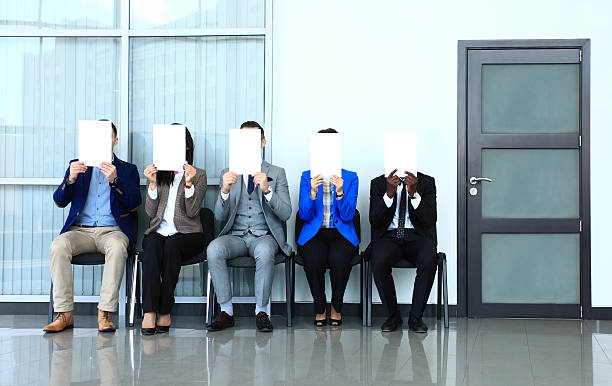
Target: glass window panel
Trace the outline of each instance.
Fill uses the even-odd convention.
[[[544,303],[561,304],[578,304],[580,291],[580,260],[580,241],[579,234],[482,234],[482,303],[517,303],[540,304]]]
[[[0,4],[0,28],[5,29],[104,29],[117,28],[119,24],[119,6],[120,0],[55,0],[51,1],[45,0],[2,0]]]
[[[511,65],[482,65],[482,133],[577,133],[579,129],[579,64],[513,64]]]
[[[152,162],[152,124],[178,122],[186,124],[195,140],[194,165],[207,170],[208,177],[220,177],[220,171],[228,165],[227,142],[228,129],[238,128],[243,121],[254,120],[263,124],[264,112],[264,37],[175,37],[169,38],[131,38],[130,113],[132,160],[140,170]]]
[[[265,0],[228,0],[224,1],[214,0],[155,0],[155,6],[151,6],[151,0],[130,0],[130,27],[134,29],[162,28],[166,29],[199,28],[263,28],[265,24]]]
[[[0,185],[0,295],[49,295],[51,279],[49,267],[49,249],[52,241],[59,233],[68,214],[68,209],[61,209],[51,204],[55,186],[7,185]],[[74,295],[98,295],[100,290],[102,271],[102,266],[93,267],[73,266]]]
[[[118,69],[119,41],[114,38],[50,38],[26,37],[22,38],[0,38],[0,50],[13,59],[4,61],[3,70],[0,74],[0,89],[12,91],[0,95],[0,150],[3,160],[0,164],[0,177],[63,177],[69,161],[77,156],[76,131],[79,119],[92,120],[106,118],[118,122]]]
[[[482,182],[480,187],[482,194],[482,216],[489,218],[579,218],[579,151],[575,149],[482,149],[482,176],[492,178],[493,182]]]

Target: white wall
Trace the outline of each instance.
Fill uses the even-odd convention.
[[[456,222],[456,167],[457,41],[465,39],[505,39],[592,38],[591,121],[592,159],[592,271],[593,305],[612,306],[612,286],[607,285],[612,267],[612,247],[608,242],[608,216],[612,215],[612,201],[606,196],[612,189],[609,171],[612,159],[607,145],[612,141],[612,117],[609,113],[612,88],[612,5],[605,1],[547,1],[519,0],[508,2],[477,0],[422,2],[394,0],[365,1],[361,0],[278,0],[274,2],[273,61],[273,105],[272,162],[286,168],[295,209],[297,205],[300,172],[308,167],[308,134],[331,126],[344,134],[343,167],[359,172],[360,182],[358,209],[363,213],[362,248],[369,242],[369,226],[367,219],[370,179],[382,173],[383,158],[381,134],[387,130],[410,130],[419,132],[419,166],[421,171],[436,177],[438,192],[438,223],[439,249],[446,252],[449,260],[449,303],[456,304]],[[398,272],[394,274],[400,302],[410,302],[414,272]],[[303,272],[296,273],[296,300],[312,301]],[[345,301],[359,301],[358,272],[354,272]],[[274,299],[283,299],[283,281],[279,271],[275,285]]]

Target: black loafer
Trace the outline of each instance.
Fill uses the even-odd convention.
[[[148,335],[146,336],[154,335],[157,331],[157,329],[155,328],[141,328],[141,331],[142,335]]]
[[[156,326],[156,332],[159,333],[168,333],[170,328],[170,326]]]
[[[409,324],[409,329],[417,333],[427,333],[428,329],[427,325],[426,325],[422,319],[423,318],[417,318],[411,315],[409,319],[408,326]]]
[[[207,331],[220,331],[229,327],[234,327],[234,317],[229,315],[225,311],[221,311],[215,319],[211,324],[207,326]]]
[[[273,326],[268,316],[265,312],[261,311],[256,316],[256,326],[258,331],[263,332],[272,332],[273,330]]]
[[[397,328],[402,326],[403,322],[400,315],[399,311],[397,311],[392,315],[382,324],[381,329],[382,332],[391,332],[396,330]]]

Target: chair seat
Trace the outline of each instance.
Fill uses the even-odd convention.
[[[206,250],[204,250],[204,251],[189,259],[181,263],[182,266],[192,265],[194,264],[198,264],[206,260],[207,258],[206,254]]]
[[[350,262],[351,266],[354,266],[361,263],[361,256],[362,255],[356,254]],[[302,266],[304,265],[304,261],[302,256],[298,254],[297,253],[294,257],[294,262],[299,265]],[[330,269],[328,265],[326,265],[326,269]]]
[[[230,267],[242,268],[246,268],[255,267],[255,261],[253,257],[247,256],[241,256],[227,261],[227,265]],[[286,262],[287,257],[284,254],[280,253],[275,256],[274,265]]]
[[[90,253],[85,253],[73,256],[72,260],[72,264],[77,265],[99,265],[105,263],[105,258],[104,254],[97,252],[92,252]]]

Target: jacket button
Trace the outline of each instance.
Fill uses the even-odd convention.
[[[249,207],[249,210],[253,208]]]
[[[248,218],[251,218],[251,216],[248,216]]]

